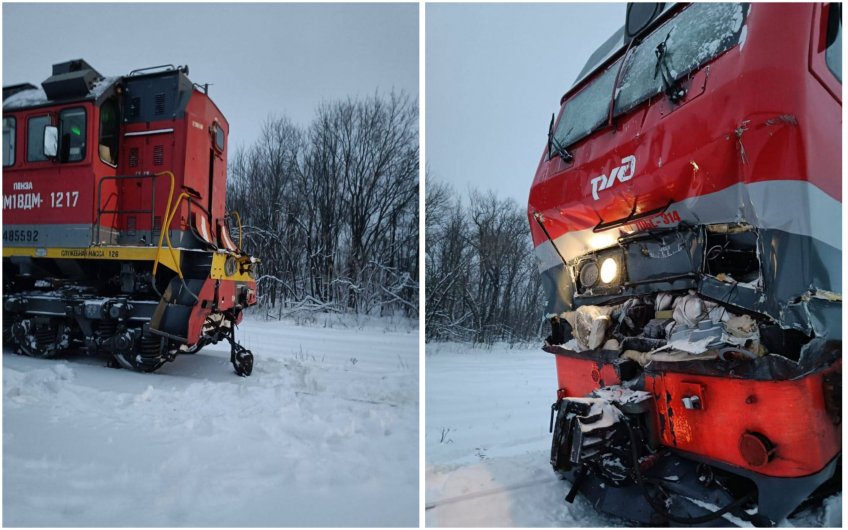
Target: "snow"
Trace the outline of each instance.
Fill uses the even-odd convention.
[[[425,437],[426,463],[425,518],[427,526],[528,527],[597,527],[630,526],[627,522],[595,511],[580,494],[571,505],[563,500],[572,485],[556,477],[549,464],[551,436],[549,432],[550,406],[555,400],[556,381],[554,356],[540,350],[538,345],[512,349],[503,344],[489,349],[473,349],[465,345],[452,343],[427,344],[426,360],[426,400]],[[821,506],[804,510],[797,516],[781,522],[780,526],[816,527],[841,525],[841,493],[827,498]]]
[[[381,322],[349,327],[298,326],[289,322],[247,321],[238,329],[238,339],[256,355],[253,376],[241,379],[232,372],[227,343],[207,347],[194,356],[181,356],[152,375],[106,368],[103,359],[76,355],[57,360],[40,360],[4,352],[3,383],[3,525],[17,526],[418,526],[418,334],[413,325]]]
[[[37,88],[21,91],[10,96],[4,100],[3,105],[4,110],[10,110],[29,107],[44,104],[48,102],[47,96],[42,88]]]
[[[486,350],[450,343],[430,344],[426,347],[426,403],[425,434],[426,466],[425,521],[427,526],[467,526],[490,527],[517,526],[619,526],[623,521],[598,514],[584,498],[578,497],[571,506],[562,500],[570,488],[569,482],[559,480],[550,468],[549,406],[557,399],[554,356],[541,351],[537,345],[513,349],[503,345]]]
[[[90,95],[95,98],[97,98],[101,95],[115,83],[121,79],[121,76],[111,76],[102,78],[94,83],[90,91]]]
[[[47,104],[49,101],[42,87],[21,91],[5,99],[2,107],[6,110],[12,110]],[[94,83],[87,97],[97,98],[101,95],[117,81],[122,78],[119,76],[108,77],[102,78]]]

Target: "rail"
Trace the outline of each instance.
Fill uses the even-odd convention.
[[[101,234],[101,219],[104,214],[124,215],[127,214],[150,214],[150,238],[149,240],[152,244],[155,227],[155,190],[156,192],[155,177],[162,173],[154,174],[146,173],[138,175],[126,175],[106,176],[101,178],[98,183],[97,194],[97,214],[95,224],[95,228],[92,232],[93,239],[92,246],[103,244],[100,238]],[[146,179],[151,179],[151,207],[148,209],[106,209],[102,204],[102,186],[104,182],[109,181],[145,180]]]

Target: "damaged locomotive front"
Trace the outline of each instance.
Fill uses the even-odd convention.
[[[841,75],[829,61],[828,49],[841,45],[841,10],[838,6],[715,4],[674,5],[630,4],[626,27],[593,55],[574,87],[563,98],[560,118],[550,124],[548,143],[530,193],[529,218],[548,301],[551,330],[543,349],[555,356],[558,388],[550,419],[552,467],[571,481],[567,502],[583,494],[599,510],[644,524],[728,525],[744,523],[774,525],[804,505],[841,489],[841,230],[840,143]],[[744,74],[753,70],[784,87],[755,92]],[[648,57],[663,75],[647,85],[642,78]],[[813,20],[813,32],[786,24],[792,18]],[[773,63],[778,34],[787,61],[778,67]],[[815,51],[811,65],[805,55],[811,45]]]
[[[761,274],[758,231],[747,224],[681,226],[621,238],[616,246],[574,259],[567,267],[577,308],[551,316],[551,331],[543,349],[556,355],[559,395],[551,411],[552,465],[574,481],[569,500],[583,490],[599,509],[644,522],[704,523],[734,509],[756,523],[783,520],[812,493],[832,491],[840,455],[841,383],[840,298],[832,292],[811,290],[772,315],[767,301],[775,298]],[[618,492],[606,493],[607,484]]]

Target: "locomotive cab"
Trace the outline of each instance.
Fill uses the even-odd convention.
[[[180,353],[196,352],[204,345],[228,338],[233,345],[233,362],[238,373],[249,374],[253,356],[234,342],[233,328],[256,299],[254,275],[257,260],[243,253],[230,235],[230,217],[225,210],[227,121],[205,91],[189,80],[187,67],[164,66],[132,71],[126,76],[104,77],[82,59],[57,64],[40,89],[28,83],[4,88],[3,146],[4,232],[4,333],[20,353],[48,357],[70,348],[112,355],[121,366],[151,372]]]

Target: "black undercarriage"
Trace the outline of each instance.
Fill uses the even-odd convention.
[[[181,323],[185,328],[191,309],[195,304],[202,280],[180,280],[170,274],[158,274],[159,281],[166,282],[167,288],[153,284],[150,274],[136,274],[136,269],[151,270],[136,263],[68,263],[73,260],[42,260],[37,264],[28,259],[12,261],[4,258],[3,342],[19,354],[42,358],[51,358],[72,351],[107,357],[110,365],[142,372],[153,372],[180,354],[196,353],[204,346],[226,340],[231,343],[231,360],[237,375],[251,375],[253,362],[252,353],[236,343],[234,333],[237,316],[230,311],[213,311],[206,317],[199,340],[188,346],[185,337],[178,337],[156,328],[157,318],[166,306],[186,321]],[[63,271],[77,272],[61,278],[51,275]]]

